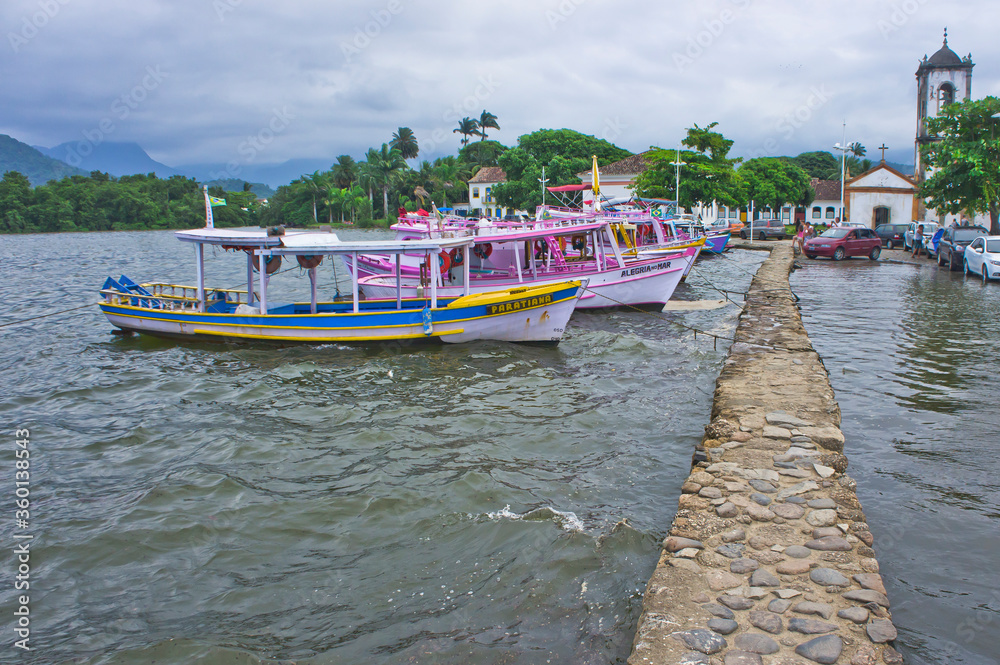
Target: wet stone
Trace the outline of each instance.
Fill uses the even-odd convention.
[[[751,586],[764,587],[776,587],[780,586],[780,581],[776,576],[765,569],[759,569],[753,573],[750,579]]]
[[[703,487],[698,493],[699,496],[706,498],[713,499],[717,499],[722,497],[722,492],[720,488],[714,487]]]
[[[838,617],[851,621],[858,624],[863,624],[867,622],[869,615],[868,610],[862,607],[851,607],[837,612]]]
[[[821,498],[808,501],[807,504],[810,508],[817,509],[834,509],[838,506],[831,498]]]
[[[780,562],[776,569],[778,574],[787,575],[800,575],[808,572],[812,567],[812,562],[802,559],[790,560]]]
[[[778,634],[782,632],[783,628],[783,624],[781,618],[776,614],[769,611],[756,610],[749,612],[749,622],[754,626],[766,632],[773,634]]]
[[[806,516],[806,520],[810,525],[818,527],[829,527],[837,524],[838,516],[836,510],[828,509],[821,509],[819,510],[814,510]]]
[[[772,502],[771,498],[763,494],[759,493],[754,493],[749,496],[754,502],[762,506],[768,506]]]
[[[825,619],[829,619],[833,612],[834,607],[828,604],[807,601],[796,604],[793,608],[793,612],[809,615],[818,615]]]
[[[707,624],[709,629],[722,635],[728,635],[734,632],[738,629],[739,625],[735,620],[719,618],[710,619]]]
[[[826,622],[813,619],[793,618],[788,621],[788,630],[805,634],[821,634],[833,632],[837,630],[837,626]]]
[[[853,590],[847,592],[842,595],[845,599],[861,603],[875,603],[887,608],[890,606],[888,598],[885,595],[873,590]]]
[[[794,558],[806,558],[810,556],[812,552],[808,548],[796,545],[797,546],[790,546],[784,550],[784,555]]]
[[[825,551],[850,551],[852,548],[845,538],[830,536],[813,540],[806,543],[806,547],[814,550]]]
[[[903,661],[902,655],[895,649],[887,646],[883,649],[882,654],[883,662],[887,665],[902,665]]]
[[[880,644],[897,639],[897,631],[891,622],[887,619],[878,618],[871,621],[866,627],[866,633],[873,643]]]
[[[786,502],[771,505],[769,508],[774,514],[784,519],[791,520],[800,518],[805,514],[805,510],[801,506]]]
[[[760,656],[757,654],[739,650],[731,650],[725,656],[724,665],[762,665],[763,662]]]
[[[757,479],[753,479],[749,481],[751,487],[759,492],[768,493],[774,493],[778,491],[772,484],[766,481]]]
[[[755,559],[741,558],[733,561],[730,565],[730,571],[735,574],[745,574],[750,573],[758,569],[760,565]]]
[[[727,544],[725,545],[721,545],[716,548],[716,552],[728,558],[735,559],[740,558],[745,548],[744,544]]]
[[[745,633],[739,635],[734,639],[734,643],[737,648],[741,650],[757,654],[772,654],[777,652],[780,648],[777,642],[771,638],[760,634]]]
[[[723,533],[721,537],[724,542],[729,543],[737,541],[745,540],[745,530],[742,528],[737,528],[730,531]]]
[[[717,601],[729,609],[738,611],[750,609],[755,605],[755,601],[742,597],[725,594],[718,597]]]
[[[753,520],[765,522],[773,520],[776,514],[764,507],[754,504],[750,504],[746,510],[747,513]]]
[[[865,589],[873,590],[883,594],[887,593],[886,591],[880,575],[871,573],[865,573],[863,574],[858,574],[853,576],[853,579]]]
[[[825,665],[831,665],[837,662],[843,648],[843,641],[839,636],[831,635],[826,635],[808,641],[796,647],[795,653],[817,663]]]
[[[727,501],[716,507],[716,512],[719,517],[726,518],[731,518],[736,517],[739,513],[737,506],[731,502]]]
[[[838,571],[828,568],[817,568],[810,571],[810,579],[814,582],[826,586],[850,586],[850,580]]]
[[[729,608],[713,603],[703,604],[701,607],[714,616],[719,618],[728,619],[735,619],[735,614]]]
[[[778,614],[783,614],[791,606],[791,601],[782,599],[775,599],[768,604],[767,609],[771,612]]]
[[[689,648],[705,654],[715,654],[728,646],[726,640],[711,631],[703,629],[694,629],[692,630],[673,633],[672,637],[682,642]]]

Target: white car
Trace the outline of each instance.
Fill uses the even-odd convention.
[[[862,222],[856,222],[849,220],[844,221],[839,221],[839,227],[860,228],[869,228]]]
[[[976,274],[981,276],[984,284],[991,279],[1000,279],[1000,236],[982,236],[977,238],[964,249],[964,269],[965,275]]]

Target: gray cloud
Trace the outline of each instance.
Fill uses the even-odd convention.
[[[254,155],[256,162],[362,153],[387,141],[398,126],[412,127],[428,157],[454,153],[458,146],[457,119],[487,109],[498,116],[502,130],[490,136],[510,145],[521,135],[542,127],[568,127],[607,138],[630,150],[675,146],[688,126],[718,121],[739,155],[788,154],[829,147],[841,139],[842,123],[847,121],[849,137],[873,149],[885,140],[891,160],[912,160],[915,119],[915,70],[921,57],[940,48],[942,27],[949,25],[950,44],[961,56],[971,51],[977,64],[973,80],[974,97],[1000,93],[997,44],[990,32],[998,10],[987,0],[847,0],[835,3],[805,3],[788,0],[715,0],[710,2],[577,0],[450,2],[371,0],[347,4],[304,0],[280,6],[258,0],[138,0],[130,3],[87,0],[7,0],[0,9],[4,38],[0,51],[5,87],[0,130],[29,143],[51,145],[79,138],[111,119],[113,140],[136,140],[158,160],[170,164],[240,159],[240,145],[268,130],[275,114],[285,109],[293,118]],[[151,86],[150,70],[161,74]]]

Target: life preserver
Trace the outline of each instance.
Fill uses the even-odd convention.
[[[534,243],[534,254],[535,258],[539,259],[543,257],[547,249],[546,245],[540,240],[536,240]]]
[[[586,248],[587,244],[586,236],[581,235],[576,235],[571,238],[571,241],[573,249],[578,251],[582,251]]]
[[[317,267],[322,263],[323,257],[322,255],[297,255],[296,258],[299,265],[304,269],[308,270]]]
[[[274,273],[280,268],[281,262],[281,255],[273,255],[265,257],[265,271],[268,276]],[[255,272],[259,272],[259,266],[258,259],[255,255],[252,262],[253,269]]]
[[[566,241],[565,236],[559,236],[558,239],[558,243],[560,252],[564,254],[566,247]]]
[[[445,251],[441,251],[438,255],[440,272],[443,274],[447,273],[450,269],[452,264],[450,255]]]
[[[452,266],[456,267],[461,266],[464,262],[464,254],[459,248],[454,248],[449,252],[449,256],[450,260]]]
[[[473,253],[478,257],[483,260],[488,259],[491,255],[493,251],[491,243],[484,243],[480,244],[476,244],[473,249]]]

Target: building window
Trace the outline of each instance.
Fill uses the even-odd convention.
[[[478,198],[480,196],[479,189],[478,187],[474,187],[472,191],[472,195],[474,198]]]
[[[787,220],[789,220],[791,216],[791,209],[789,208],[783,208],[781,213],[782,215],[782,219]]]
[[[815,219],[820,219],[822,216],[822,211],[820,207],[817,206],[812,208],[812,218]]]
[[[949,83],[943,83],[940,88],[939,92],[940,96],[940,108],[943,109],[946,105],[954,102],[955,94],[955,88]]]
[[[492,202],[491,187],[486,187],[485,190],[485,195],[484,200],[487,202]]]
[[[730,208],[729,211],[729,218],[736,218],[738,214],[738,209],[736,208]]]
[[[830,206],[826,208],[825,217],[828,219],[833,219],[835,216],[835,208],[831,206]]]

